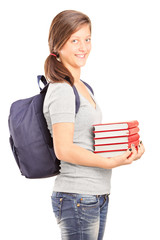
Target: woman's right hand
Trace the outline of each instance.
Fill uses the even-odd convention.
[[[138,149],[137,151],[134,145],[130,146],[132,147],[126,151],[123,155],[118,155],[120,156],[113,157],[110,159],[113,163],[113,167],[117,167],[123,165],[131,164],[134,161],[140,159],[143,154],[144,154],[145,150],[144,146],[142,142],[141,141],[138,147]]]

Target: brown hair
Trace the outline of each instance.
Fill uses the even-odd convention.
[[[44,65],[45,75],[49,82],[62,82],[66,81],[70,83],[73,87],[74,81],[74,79],[72,75],[69,70],[65,67],[63,63],[57,60],[59,56],[58,52],[64,45],[68,40],[72,34],[78,30],[83,24],[89,24],[90,30],[91,32],[91,22],[88,16],[78,11],[72,10],[65,10],[56,15],[52,22],[49,30],[49,34],[48,41],[50,53],[54,53],[57,57],[50,55],[47,58]]]

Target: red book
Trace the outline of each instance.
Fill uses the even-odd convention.
[[[118,156],[124,154],[126,150],[120,151],[122,150],[119,150],[115,151],[102,151],[94,152],[94,153],[104,157],[109,157],[107,158],[112,157]]]
[[[93,125],[94,129],[94,131],[105,131],[120,130],[129,129],[133,128],[138,127],[139,123],[137,120],[133,120],[135,121],[121,122],[113,123],[97,124]]]
[[[114,130],[110,131],[112,130],[108,131],[93,131],[93,132],[95,136],[95,138],[103,138],[114,137],[118,137],[122,136],[121,137],[133,135],[139,132],[139,128],[138,127],[134,127],[134,128],[123,130]]]
[[[122,150],[120,151],[126,150],[131,147],[131,144],[134,144],[136,148],[138,146],[139,142],[139,140],[136,141],[127,143],[108,144],[105,144],[95,145],[94,144],[95,152],[102,151],[107,151]]]
[[[104,157],[108,157],[108,158],[117,156],[121,155],[125,153],[127,149],[121,149],[117,150],[113,150],[101,151],[94,151],[94,153]],[[135,146],[137,147],[137,145],[138,147],[137,142]],[[139,145],[139,140],[138,143]]]
[[[137,134],[126,136],[125,138],[124,136],[120,137],[116,137],[100,138],[94,138],[94,141],[95,145],[103,144],[107,144],[120,143],[126,143],[135,141],[139,140],[140,137],[138,133],[135,133]]]

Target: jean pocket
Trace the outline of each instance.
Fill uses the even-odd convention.
[[[80,203],[79,204],[82,208],[84,210],[96,208],[99,206],[99,202],[97,197],[95,196],[82,196],[80,200]]]
[[[52,196],[51,198],[52,202],[52,206],[55,217],[56,217],[57,223],[59,223],[61,219],[62,208],[63,198],[59,198]]]
[[[86,226],[88,224],[96,224],[98,221],[99,212],[100,210],[99,205],[99,201],[98,197],[94,196],[82,196],[79,201],[77,205],[77,208],[79,216],[81,220],[81,221],[85,222]]]

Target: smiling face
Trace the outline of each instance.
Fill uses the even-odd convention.
[[[91,50],[91,36],[90,29],[88,24],[84,24],[78,31],[74,32],[59,52],[60,59],[64,65],[66,67],[69,69],[78,68],[78,69],[83,66],[84,66]]]

